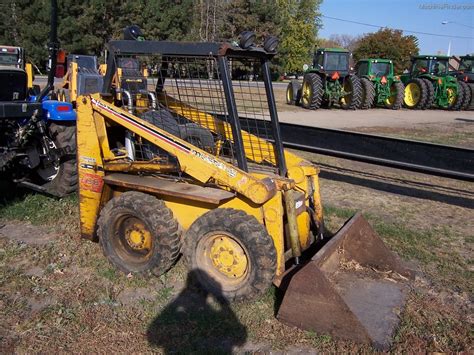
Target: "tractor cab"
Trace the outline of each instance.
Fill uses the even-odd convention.
[[[323,71],[330,73],[338,72],[342,76],[349,74],[350,68],[350,62],[353,55],[348,50],[336,48],[320,48],[315,52],[313,60],[313,69]]]
[[[366,76],[372,79],[392,76],[394,75],[393,70],[393,61],[386,59],[363,59],[359,60],[355,68],[358,77],[362,77]]]
[[[448,75],[449,71],[449,61],[450,57],[446,56],[417,56],[412,59],[412,66],[411,71],[412,75],[424,75],[424,74],[436,76],[444,76]]]

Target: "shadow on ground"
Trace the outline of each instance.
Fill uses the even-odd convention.
[[[192,270],[188,274],[185,288],[171,303],[167,305],[151,323],[148,328],[147,333],[148,342],[153,346],[162,348],[165,354],[198,352],[199,353],[231,353],[234,347],[243,345],[247,339],[247,332],[246,327],[242,325],[230,306],[228,301],[224,299],[219,285],[214,282],[213,293],[200,290],[197,286],[197,279],[206,280],[208,284],[214,281],[204,272],[200,270]]]
[[[0,208],[5,206],[15,201],[23,199],[28,194],[33,192],[23,188],[19,187],[15,184],[9,181],[5,180],[0,177]]]

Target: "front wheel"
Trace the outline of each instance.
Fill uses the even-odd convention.
[[[76,127],[75,122],[63,122],[59,123],[51,123],[49,127],[49,138],[44,139],[49,147],[43,147],[44,154],[52,150],[62,149],[64,151],[57,158],[52,161],[43,161],[40,166],[36,171],[42,186],[50,193],[56,196],[63,197],[76,191],[77,186],[76,147]]]
[[[112,265],[125,273],[133,273],[145,275],[151,273],[158,276],[167,271],[177,259],[180,249],[180,239],[178,227],[178,223],[174,218],[171,210],[160,200],[153,196],[144,193],[133,191],[128,191],[110,200],[101,211],[97,224],[99,241],[104,254]]]
[[[275,275],[276,267],[276,251],[272,240],[264,226],[253,217],[242,211],[231,209],[216,209],[208,212],[195,221],[186,233],[184,240],[185,245],[184,252],[189,269],[198,271],[197,276],[198,281],[204,289],[212,294],[232,300],[251,299],[265,292],[270,286]]]

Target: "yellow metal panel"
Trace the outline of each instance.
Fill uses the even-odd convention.
[[[284,213],[282,197],[282,193],[279,191],[273,198],[266,202],[263,208],[264,211],[265,223],[266,228],[271,237],[272,237],[276,252],[277,258],[277,262],[276,275],[278,276],[282,274],[285,270],[285,261],[284,254],[285,250],[284,241],[284,232],[283,219]]]
[[[79,188],[81,233],[85,238],[93,239],[102,196],[103,186],[103,178],[104,174],[101,154],[100,153],[100,147],[93,118],[92,106],[88,105],[79,105],[78,109],[77,132],[78,141],[77,142]]]
[[[25,68],[25,69],[27,76],[27,87],[29,88],[33,88],[34,74],[33,70],[32,65],[31,63],[26,63]]]

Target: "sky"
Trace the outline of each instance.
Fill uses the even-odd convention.
[[[387,27],[443,35],[469,37],[464,39],[415,34],[419,40],[420,53],[427,54],[447,53],[451,41],[451,55],[461,55],[474,52],[474,0],[460,0],[456,1],[448,0],[365,0],[323,0],[320,10],[322,15],[346,20]],[[332,34],[343,34],[358,35],[371,32],[376,32],[378,28],[331,19],[322,17],[323,27],[319,32],[319,37],[328,38]],[[407,35],[413,33],[403,32]],[[441,23],[448,20],[447,24]]]

